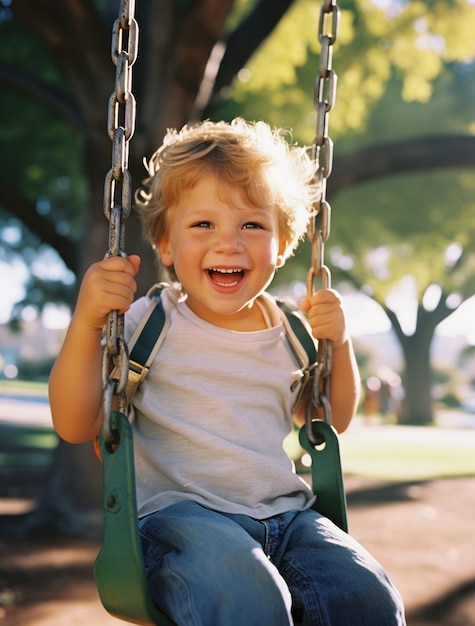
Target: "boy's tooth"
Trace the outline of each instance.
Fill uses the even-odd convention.
[[[211,268],[211,271],[213,271],[221,273],[233,273],[241,271],[238,269],[227,269],[215,268]]]

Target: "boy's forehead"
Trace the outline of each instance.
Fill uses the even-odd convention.
[[[196,175],[187,179],[186,175],[181,180],[179,187],[179,195],[198,195],[205,193],[220,196],[227,196],[242,192],[239,186],[228,181],[218,170],[211,168],[206,168],[205,170],[196,172]]]
[[[209,204],[212,200],[217,200],[226,202],[239,200],[239,203],[247,203],[246,195],[243,189],[237,185],[224,180],[213,173],[207,173],[191,184],[181,188],[179,201],[184,201],[191,200],[196,203]]]

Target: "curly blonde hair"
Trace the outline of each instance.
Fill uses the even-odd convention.
[[[168,130],[162,145],[145,165],[149,175],[135,194],[135,203],[140,215],[145,236],[154,245],[168,232],[173,215],[173,209],[183,192],[193,187],[203,175],[215,174],[222,185],[222,192],[226,195],[226,188],[238,188],[251,206],[272,206],[278,213],[279,235],[288,243],[283,258],[291,256],[306,231],[307,225],[320,196],[320,187],[314,180],[315,166],[304,148],[288,145],[282,129],[273,129],[264,122],[248,122],[241,118],[236,118],[231,123],[206,121],[177,130]]]

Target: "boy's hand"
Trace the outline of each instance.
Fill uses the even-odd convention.
[[[314,337],[318,339],[327,339],[332,341],[336,347],[342,345],[348,338],[346,327],[346,322],[342,304],[341,296],[335,291],[331,289],[324,289],[314,293],[310,298],[304,298],[300,304],[300,309],[307,314]]]
[[[126,258],[118,256],[108,258],[92,265],[86,273],[82,282],[74,316],[92,329],[101,330],[106,322],[107,316],[111,311],[118,310],[120,314],[128,310],[133,300],[137,288],[135,277],[140,265],[140,257],[132,255]]]

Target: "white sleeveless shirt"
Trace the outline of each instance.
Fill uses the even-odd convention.
[[[311,489],[295,472],[293,464],[283,449],[283,441],[292,429],[292,410],[302,374],[290,351],[277,305],[267,296],[260,296],[259,301],[269,320],[270,328],[254,332],[237,332],[211,325],[195,315],[173,288],[165,288],[161,295],[165,311],[170,320],[170,326],[146,377],[134,397],[130,417],[134,431],[138,515],[143,516],[183,500],[191,500],[216,511],[245,514],[261,520],[289,510],[302,510],[310,507],[315,499]],[[134,303],[125,318],[125,334],[128,341],[151,301],[146,296]]]

